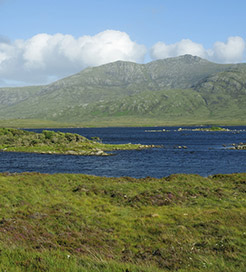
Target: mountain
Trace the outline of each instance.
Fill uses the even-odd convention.
[[[146,64],[138,64],[130,62],[119,61],[95,67],[90,67],[76,74],[45,86],[14,88],[0,88],[0,113],[1,119],[36,119],[83,124],[95,121],[99,124],[105,120],[108,125],[127,120],[130,126],[132,120],[138,120],[143,119],[165,121],[175,121],[179,120],[184,123],[188,120],[200,121],[213,120],[244,120],[246,116],[246,64],[218,64],[190,55],[185,55],[178,57],[154,61]]]

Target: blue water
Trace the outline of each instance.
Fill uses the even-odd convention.
[[[27,172],[56,173],[80,173],[104,176],[113,176],[117,177],[122,176],[143,177],[150,176],[159,178],[165,176],[175,173],[192,173],[204,176],[220,173],[225,173],[246,172],[246,150],[229,150],[228,145],[235,143],[246,142],[246,127],[228,127],[238,132],[225,132],[177,131],[176,127],[167,128],[169,127],[140,128],[137,127],[133,128],[88,128],[54,129],[64,132],[78,133],[89,138],[96,136],[100,137],[104,143],[134,143],[163,145],[163,148],[156,148],[137,151],[119,151],[113,152],[114,156],[103,157],[89,156],[57,155],[0,152],[0,172]],[[164,128],[170,130],[169,132],[145,132],[151,130],[161,130]],[[176,146],[187,146],[187,149],[177,149]],[[38,132],[43,130],[32,130]]]

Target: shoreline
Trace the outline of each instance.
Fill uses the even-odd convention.
[[[83,173],[74,172],[56,172],[52,173],[35,171],[26,171],[18,172],[12,171],[14,172],[4,171],[0,171],[0,175],[12,176],[25,175],[37,175],[50,176],[61,175],[84,176],[107,179],[126,179],[143,180],[147,180],[151,179],[156,180],[168,179],[171,177],[178,176],[182,176],[193,177],[193,176],[202,178],[206,179],[210,179],[217,176],[246,175],[246,171],[244,172],[220,173],[216,173],[208,175],[202,175],[195,173],[181,173],[183,172],[172,173],[165,176],[159,177],[150,176],[138,177],[130,176],[126,175],[122,176],[115,176],[99,175]],[[61,154],[56,154],[59,155],[63,155]]]
[[[132,127],[187,127],[193,127],[216,126],[246,126],[245,120],[239,120],[235,119],[230,121],[224,120],[186,120],[182,121],[178,120],[172,120],[174,121],[156,119],[152,120],[147,118],[148,119],[138,118],[133,118],[132,121],[128,121],[128,119],[117,118],[114,120],[110,120],[106,119],[99,122],[91,121],[84,121],[80,123],[71,123],[51,121],[34,119],[18,119],[0,120],[0,127],[6,127],[26,129],[38,129],[47,128],[51,129],[64,128],[97,128]]]
[[[0,151],[5,152],[15,152],[30,153],[51,154],[75,155],[88,156],[110,156],[110,153],[105,153],[107,152],[121,150],[140,150],[158,147],[161,147],[154,145],[132,144],[131,143],[125,144],[106,144],[102,143],[100,138],[96,137],[94,140],[90,140],[85,137],[75,133],[69,133],[57,132],[50,130],[44,130],[40,133],[33,132],[19,129],[7,128],[0,128]]]

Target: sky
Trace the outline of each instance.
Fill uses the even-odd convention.
[[[246,62],[246,0],[240,0],[87,0],[0,0],[0,87],[46,84],[78,72],[89,66],[96,66],[119,60],[141,63],[189,54],[201,57],[217,63],[233,63]]]

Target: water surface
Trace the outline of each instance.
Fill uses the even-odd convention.
[[[113,152],[114,156],[103,157],[89,156],[57,155],[0,152],[0,172],[27,172],[56,173],[80,173],[104,176],[123,176],[142,177],[151,176],[159,178],[165,176],[175,173],[192,173],[207,176],[218,173],[223,173],[246,172],[246,150],[229,150],[228,145],[235,143],[246,142],[246,127],[228,127],[238,132],[213,132],[191,131],[177,131],[178,127],[166,127],[142,128],[137,127],[133,128],[85,128],[53,129],[57,131],[76,133],[90,138],[96,136],[100,137],[104,143],[136,143],[162,145],[165,147],[135,151],[121,151]],[[162,129],[171,130],[168,132],[146,132],[150,130],[164,130]],[[178,149],[177,146],[186,146],[188,149]],[[38,132],[43,130],[31,130]]]

